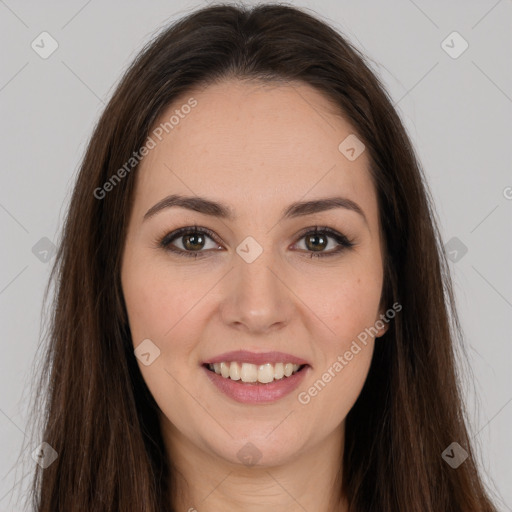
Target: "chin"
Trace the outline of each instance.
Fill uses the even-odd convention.
[[[233,439],[226,434],[223,441],[219,442],[219,438],[205,439],[210,451],[214,456],[219,457],[232,464],[261,468],[278,466],[296,458],[304,448],[304,436],[289,428],[284,428],[278,432],[280,427],[275,428],[279,422],[272,422],[272,426],[265,425],[261,428],[247,428],[238,435],[232,432]]]

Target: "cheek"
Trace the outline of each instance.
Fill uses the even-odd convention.
[[[127,262],[123,275],[123,291],[129,318],[133,341],[135,345],[142,339],[149,338],[161,343],[170,336],[171,337],[176,324],[184,317],[191,308],[190,302],[193,298],[193,287],[183,284],[182,279],[167,267],[163,268],[157,263],[149,262],[142,264]]]
[[[315,338],[315,358],[318,363],[311,378],[301,390],[304,394],[299,397],[299,402],[305,405],[313,417],[317,415],[327,421],[326,414],[331,419],[325,423],[332,426],[343,420],[357,399],[365,382],[371,362],[374,347],[375,323],[377,319],[381,294],[382,276],[377,267],[366,267],[366,271],[350,273],[346,272],[335,275],[323,289],[323,294],[318,293],[315,299],[323,306],[315,309],[322,311],[319,315],[328,327],[327,334]]]
[[[344,289],[342,293],[337,293],[335,297],[330,303],[331,312],[327,317],[332,319],[332,329],[339,335],[339,339],[343,344],[357,336],[375,323],[378,312],[381,295],[381,289],[380,282],[371,281],[367,278],[359,278],[358,280],[348,284]]]
[[[317,424],[320,431],[326,433],[333,430],[345,419],[357,400],[360,394],[367,377],[373,352],[374,344],[371,340],[365,345],[359,344],[359,348],[353,348],[355,354],[349,348],[348,352],[352,354],[348,361],[345,350],[332,359],[326,367],[322,368],[308,384],[307,388],[301,390],[297,400],[305,410],[312,424]]]
[[[318,305],[313,307],[330,329],[332,336],[328,336],[329,342],[327,352],[346,350],[352,340],[369,328],[375,325],[377,319],[382,288],[382,274],[378,267],[368,266],[357,271],[333,273],[320,289],[316,292],[314,302]]]
[[[197,340],[207,316],[202,309],[204,303],[201,299],[205,293],[215,283],[207,276],[198,280],[196,271],[186,272],[172,267],[166,262],[157,261],[146,256],[143,262],[137,258],[127,260],[124,268],[122,283],[134,349],[144,340],[149,339],[155,344],[159,355],[150,365],[146,366],[138,359],[138,365],[147,385],[158,404],[167,410],[182,410],[187,404],[180,385],[189,378],[191,365],[197,365]]]
[[[325,306],[324,313],[325,322],[331,330],[327,335],[315,337],[315,359],[318,363],[315,367],[311,376],[298,392],[297,399],[312,424],[317,424],[320,432],[325,433],[333,429],[343,421],[357,400],[368,375],[374,348],[374,333],[371,329],[375,324],[380,298],[380,286],[362,278],[354,281],[351,286],[346,286],[343,290],[324,295]]]
[[[137,363],[146,384],[161,409],[179,424],[179,418],[173,416],[173,411],[182,411],[188,407],[188,395],[182,392],[181,383],[185,381],[188,369],[186,363],[193,348],[191,332],[193,317],[193,307],[198,299],[191,284],[184,283],[184,277],[155,261],[142,261],[136,258],[126,259],[122,272],[122,284],[134,349],[144,340],[149,339],[158,347],[159,355],[147,366],[137,359]],[[172,342],[179,339],[179,343]]]

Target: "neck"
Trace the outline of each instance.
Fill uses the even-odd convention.
[[[173,498],[174,510],[192,512],[212,512],[220,510],[227,512],[261,512],[263,504],[266,510],[278,510],[284,512],[308,511],[325,512],[344,512],[348,510],[345,498],[340,496],[340,466],[343,452],[344,424],[327,438],[323,440],[308,451],[302,451],[292,459],[280,464],[247,466],[230,462],[192,443],[179,432],[165,418],[162,423],[162,430],[169,457],[175,469],[173,476],[175,492]]]

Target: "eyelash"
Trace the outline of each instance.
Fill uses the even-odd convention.
[[[220,245],[214,232],[207,228],[199,227],[195,226],[184,227],[167,234],[162,238],[157,240],[158,246],[177,255],[185,257],[202,258],[205,251],[186,251],[172,246],[171,243],[182,236],[190,234],[204,234]],[[315,226],[312,228],[308,228],[300,233],[298,241],[308,235],[321,233],[327,235],[335,240],[339,245],[337,248],[328,252],[317,252],[311,251],[311,258],[316,257],[321,258],[334,256],[356,245],[344,235],[328,227],[323,227]]]

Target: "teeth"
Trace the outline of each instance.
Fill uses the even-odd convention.
[[[225,362],[221,362],[223,363],[220,363],[220,370],[222,377],[226,378],[229,377],[230,373],[230,366],[228,366]]]
[[[249,383],[259,382],[264,384],[290,376],[298,371],[300,365],[289,363],[284,363],[280,362],[275,364],[269,363],[258,365],[247,363],[240,363],[234,362],[225,362],[210,364],[208,368],[224,378],[229,378],[232,380],[238,380]]]
[[[283,363],[276,363],[274,367],[274,378],[279,380],[279,379],[283,378],[284,374],[284,367]]]
[[[258,371],[257,378],[258,382],[263,383],[268,383],[273,381],[274,379],[274,370],[273,366],[269,363],[259,366]]]
[[[255,365],[247,363],[242,363],[241,370],[240,374],[242,382],[256,382],[258,379],[258,367]]]
[[[289,363],[286,363],[284,367],[284,375],[287,377],[289,377],[293,372],[294,367],[293,364]]]
[[[231,362],[230,366],[230,370],[229,377],[233,380],[240,380],[241,376],[240,375],[240,369],[239,365],[235,362]]]

